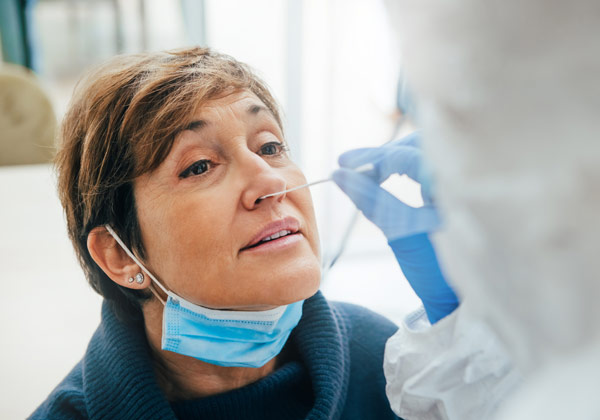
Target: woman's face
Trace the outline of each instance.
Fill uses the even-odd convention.
[[[278,196],[259,200],[261,196],[305,183],[305,178],[299,168],[289,159],[278,124],[268,108],[250,91],[241,91],[205,103],[196,113],[190,126],[178,134],[169,155],[156,170],[137,178],[134,188],[138,215],[148,267],[169,290],[194,303],[212,308],[258,310],[289,303],[312,296],[318,290],[320,279],[320,262],[319,241],[311,197],[308,189],[302,189]],[[258,242],[274,234],[284,236],[264,242]]]

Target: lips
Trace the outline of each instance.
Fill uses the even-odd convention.
[[[270,223],[263,227],[253,238],[249,243],[240,250],[241,251],[258,246],[264,243],[272,241],[284,237],[298,233],[299,229],[299,221],[292,217],[286,217],[286,218]]]

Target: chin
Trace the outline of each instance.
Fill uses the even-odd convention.
[[[299,269],[293,271],[293,273],[283,276],[273,276],[271,281],[268,282],[268,290],[264,290],[269,294],[263,298],[266,304],[278,306],[289,304],[312,297],[319,289],[321,277],[321,265],[317,262],[313,264],[305,265]]]

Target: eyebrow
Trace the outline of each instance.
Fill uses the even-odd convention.
[[[255,115],[262,111],[265,111],[270,113],[270,111],[267,107],[260,105],[255,104],[251,104],[247,109],[247,113],[254,115]]]
[[[198,131],[200,130],[209,124],[207,121],[201,120],[195,120],[191,122],[181,130],[179,131],[184,131],[189,130],[194,131]]]
[[[203,128],[210,124],[210,122],[203,120],[195,120],[191,122],[180,131],[184,131],[188,130],[195,131],[199,131]],[[261,112],[265,112],[271,114],[270,110],[264,106],[255,104],[251,104],[246,110],[248,114],[255,115],[259,114]]]

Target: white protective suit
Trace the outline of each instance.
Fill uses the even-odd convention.
[[[388,0],[401,34],[404,67],[418,104],[425,154],[434,172],[436,197],[446,226],[433,238],[442,265],[464,302],[454,314],[430,328],[412,319],[387,343],[385,368],[391,405],[405,419],[572,419],[585,420],[600,419],[600,326],[600,140],[600,0],[506,0],[498,2],[475,0]],[[516,388],[519,378],[510,361],[522,372],[522,385]],[[498,413],[495,408],[505,399]]]

